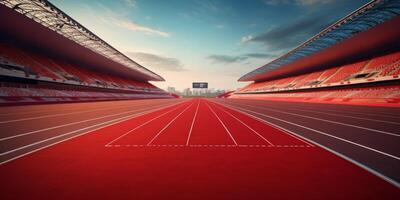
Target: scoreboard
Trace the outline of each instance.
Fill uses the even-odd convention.
[[[208,83],[206,82],[193,82],[192,84],[192,88],[208,88]]]

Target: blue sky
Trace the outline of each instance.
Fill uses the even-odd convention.
[[[369,1],[365,0],[199,0],[73,0],[69,1],[61,0],[49,0],[73,18],[113,46],[139,63],[164,77],[167,81],[154,84],[164,89],[168,86],[173,86],[180,90],[191,86],[192,81],[202,81],[209,82],[209,87],[220,89],[235,89],[246,84],[237,82],[238,78],[248,72],[265,64],[303,42],[320,31],[325,27],[343,17]]]

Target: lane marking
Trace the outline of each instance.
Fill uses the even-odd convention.
[[[145,110],[149,108],[158,107],[158,105],[154,106],[151,106],[146,108],[138,109],[131,110],[119,113],[108,115],[106,115],[101,117],[93,118],[81,121],[74,122],[60,125],[42,129],[28,132],[15,135],[2,138],[0,138],[0,141],[4,141],[7,140],[24,136],[29,135],[40,132],[51,130],[68,126],[82,123],[96,120],[109,117],[120,115],[128,113],[137,112],[135,111]],[[150,106],[145,104],[144,104],[144,106]]]
[[[379,122],[391,124],[400,125],[400,123],[391,121],[380,120],[367,118],[362,117],[348,116],[349,115],[336,114],[324,112],[312,110],[301,109],[295,108],[288,108],[286,107],[282,109],[291,110],[296,110],[306,112],[308,112],[322,114],[334,116],[338,116],[350,118],[359,119],[363,120]],[[276,108],[275,106],[274,108]]]
[[[387,156],[397,160],[400,160],[400,157],[395,156],[385,152],[369,147],[355,142],[339,137],[321,131],[298,124],[291,122],[278,118],[254,111],[242,108],[235,108],[243,110],[250,112],[260,115],[270,118],[287,123],[305,129],[321,134],[326,136],[331,137],[338,140],[361,147],[374,152]]]
[[[2,121],[0,121],[0,124],[3,124],[15,122],[25,121],[38,119],[47,118],[61,116],[76,114],[87,113],[104,110],[112,110],[117,108],[109,107],[107,108],[103,108],[90,110],[82,111],[78,111],[66,113],[62,113],[46,115],[39,116],[35,117],[31,117],[18,119]],[[118,106],[117,109],[129,107],[131,106]],[[145,104],[138,104],[141,105],[147,105]]]
[[[201,148],[214,147],[225,148],[229,147],[240,148],[315,148],[315,147],[308,145],[273,145],[275,146],[269,145],[252,144],[242,145],[237,145],[217,144],[193,144],[189,145],[181,144],[159,144],[157,145],[151,144],[152,145],[136,144],[114,145],[116,144],[113,145],[105,146],[106,148],[121,147],[172,147],[177,148],[175,147],[184,148],[194,148],[192,147]]]
[[[344,110],[333,110],[324,108],[320,108],[322,109],[329,112],[344,113],[348,113],[361,115],[378,116],[392,118],[396,119],[400,119],[400,115],[391,115],[381,114],[381,112],[372,114],[370,113],[359,112]],[[321,105],[319,104],[316,105],[314,102],[313,106],[308,105],[305,107],[309,108],[312,107],[310,108],[314,110],[317,108],[314,106]],[[242,101],[242,103],[244,99],[242,99],[239,101],[234,101],[238,99],[232,100],[234,102],[238,102]],[[258,101],[260,104],[262,100],[258,100]],[[254,102],[254,100],[252,101],[247,101],[250,102]],[[274,102],[273,104],[277,103],[278,102]],[[273,103],[269,101],[268,103]],[[289,105],[292,106],[296,106],[294,105]],[[248,100],[247,98],[246,100]],[[342,104],[341,106],[343,106]],[[389,109],[388,107],[387,109]]]
[[[393,185],[398,188],[400,188],[400,183],[389,177],[361,163],[343,154],[336,151],[329,147],[323,145],[319,143],[291,131],[284,128],[281,128],[285,130],[286,130],[299,137],[311,143],[328,151],[336,155],[341,158],[342,158],[358,166],[376,176]],[[276,127],[280,127],[280,126],[271,122],[265,120],[243,111],[239,111],[240,108],[232,108],[232,106],[228,106],[235,110],[239,112],[243,113],[251,117],[253,117],[262,121],[263,121],[268,124],[275,125]],[[251,112],[253,111],[248,110]],[[269,117],[272,118],[274,117]]]
[[[231,133],[226,126],[219,117],[209,105],[207,102],[207,100],[205,100],[205,103],[212,112],[217,118],[224,128],[229,135],[232,140],[236,146],[237,144],[238,146],[238,144],[234,138]]]
[[[273,142],[271,142],[264,137],[255,130],[241,120],[236,117],[230,113],[226,111],[226,110],[219,107],[216,107],[226,113],[241,123],[245,126],[255,134],[269,144],[273,146],[275,145],[273,144],[271,143]]]
[[[152,142],[166,129],[180,116],[189,108],[195,103],[192,103],[182,111],[176,116],[165,126],[147,143],[147,145],[151,145]]]
[[[79,129],[59,135],[52,137],[39,141],[26,145],[20,147],[1,153],[0,152],[0,156],[3,156],[23,149],[39,144],[55,139],[62,137],[67,136],[80,131],[92,128],[97,126],[102,125],[109,123],[113,124],[102,126],[99,128],[94,129],[84,133],[87,133],[92,132],[111,125],[137,117],[153,112],[166,108],[174,106],[177,104],[182,103],[180,102],[175,104],[162,107],[155,109],[142,112],[118,118],[104,122],[93,125],[83,128]],[[45,146],[34,150],[12,158],[2,162],[0,164],[2,164],[18,158],[48,147],[59,143],[76,137],[77,136],[73,136],[66,139]],[[113,123],[111,122],[117,121],[119,122]],[[76,135],[79,136],[83,134],[81,134]]]
[[[400,135],[393,133],[385,131],[378,130],[355,125],[339,122],[334,121],[330,120],[322,119],[306,115],[302,115],[278,110],[269,108],[259,107],[249,105],[245,105],[245,106],[263,110],[267,110],[275,112],[287,114],[295,116],[307,118],[330,123],[337,124],[350,127],[376,132],[392,136],[396,137],[400,137]],[[236,105],[238,105],[237,102]]]
[[[307,142],[308,141],[302,138],[304,137],[299,137],[298,134],[295,133],[281,126],[269,122],[257,117],[253,115],[251,115],[247,113],[240,110],[236,109],[237,108],[230,105],[231,104],[227,105],[222,103],[216,102],[216,103],[224,106],[243,114],[253,118],[261,122],[273,127],[277,129],[286,135],[295,139],[301,142],[311,146],[315,146],[311,143]]]
[[[186,146],[190,145],[189,144],[190,139],[194,125],[197,115],[199,107],[200,101],[200,100],[199,98],[198,103],[196,109],[195,114],[192,121],[188,136],[186,143]]]
[[[136,127],[123,134],[116,138],[104,145],[106,146],[110,145],[120,139],[131,133],[136,130],[157,119],[175,110],[181,107],[183,103],[180,105],[179,105],[172,109],[162,114],[157,116],[158,117],[152,118],[153,119],[147,121]]]

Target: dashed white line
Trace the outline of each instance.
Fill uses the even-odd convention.
[[[312,148],[315,146],[305,145],[269,145],[249,144],[234,145],[224,144],[193,144],[189,145],[183,144],[160,144],[156,145],[152,144],[148,145],[142,144],[129,144],[119,145],[121,144],[115,145],[116,144],[112,145],[105,146],[106,148],[119,147],[131,147],[135,148],[140,147],[144,148],[145,147],[154,147],[183,148],[229,148],[233,147],[240,148]]]

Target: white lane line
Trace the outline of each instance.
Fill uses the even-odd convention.
[[[235,145],[239,145],[238,144],[234,138],[231,133],[226,126],[219,117],[209,105],[205,100],[205,103],[212,112],[217,118],[224,128],[229,135],[232,140],[233,141]]]
[[[245,126],[255,134],[269,144],[273,146],[276,146],[273,144],[259,133],[248,125],[241,120],[236,117],[230,113],[226,111],[226,110],[219,107],[216,107],[226,113],[238,121]],[[220,106],[223,106],[221,105],[217,104]]]
[[[361,129],[384,134],[396,137],[400,137],[400,135],[398,134],[393,133],[385,131],[378,130],[376,129],[368,128],[360,126],[350,124],[329,120],[313,117],[306,115],[302,115],[289,112],[282,111],[274,109],[261,107],[253,106],[249,105],[245,105],[245,106],[259,109],[263,110],[267,110],[275,112],[287,114],[295,116],[307,118],[330,123],[337,124],[350,127]],[[238,105],[237,103],[236,105]]]
[[[273,119],[284,122],[288,124],[289,124],[318,133],[326,136],[331,137],[338,140],[364,148],[368,150],[373,151],[380,154],[390,157],[397,160],[400,160],[400,157],[395,156],[385,152],[360,144],[346,139],[329,134],[325,132],[321,131],[298,124],[291,122],[278,118],[268,115],[250,110],[242,108],[235,108],[243,110],[267,117]]]
[[[279,130],[283,133],[301,142],[311,146],[314,147],[314,145],[308,142],[300,136],[300,137],[295,133],[283,127],[269,122],[255,116],[251,115],[247,113],[237,109],[231,105],[227,103],[222,103],[218,102],[218,104],[225,106],[245,115],[253,118],[259,121],[275,128]]]
[[[320,109],[324,109],[322,110],[329,112],[342,113],[340,114],[347,113],[361,115],[373,116],[388,117],[386,118],[400,119],[400,116],[398,115],[389,115],[385,114],[371,113],[358,112],[345,110],[337,110],[327,109],[325,107]],[[313,106],[307,105],[308,106],[303,108],[305,108],[314,110],[317,109],[317,108]],[[389,109],[391,108],[386,108],[386,107],[384,108]],[[289,106],[293,106],[295,105],[291,105]],[[260,103],[262,102],[257,102]],[[373,112],[375,111],[370,111]],[[238,102],[240,102],[239,100]]]
[[[147,145],[151,145],[152,142],[166,129],[180,116],[188,109],[191,107],[193,107],[191,106],[195,103],[193,103],[191,104],[182,111],[176,116],[165,126],[148,142]]]
[[[153,112],[166,108],[174,106],[177,104],[182,103],[180,102],[175,104],[174,104],[155,109],[142,112],[118,118],[104,122],[100,123],[87,127],[76,130],[59,135],[49,138],[17,148],[0,154],[0,156],[3,156],[23,149],[39,144],[55,139],[73,134],[83,130],[89,129],[98,126],[100,126],[100,127],[93,129],[83,133],[79,134],[73,136],[44,146],[25,153],[11,158],[4,161],[0,162],[0,165],[11,161],[24,156],[46,148],[60,143],[74,138],[103,128],[131,119],[137,117]]]
[[[39,116],[35,117],[31,117],[18,119],[2,121],[0,121],[0,124],[3,124],[15,122],[25,121],[39,119],[54,117],[70,115],[75,114],[89,113],[92,112],[104,110],[110,110],[122,108],[128,107],[130,106],[119,106],[117,107],[111,107],[90,110],[83,111],[79,111],[66,113],[62,113],[46,115]]]
[[[391,178],[386,176],[379,172],[355,160],[349,157],[330,148],[314,141],[303,136],[281,127],[282,129],[288,131],[293,134],[309,142],[326,150],[350,162],[377,176],[391,184],[399,188],[400,187],[400,183],[399,183]],[[277,127],[280,127],[280,126],[261,118],[255,116],[246,112],[238,110],[242,108],[233,108],[232,106],[228,106],[231,108],[247,115],[254,118]],[[304,127],[305,129],[313,131],[317,133],[320,133],[321,131],[316,130],[306,127],[299,125],[293,124],[295,126]],[[253,111],[245,109],[244,109],[242,110],[246,110],[249,112],[256,113],[258,113]],[[276,118],[277,121],[281,121],[285,122],[285,120],[280,119]],[[273,119],[275,118],[271,116],[270,116],[265,116]],[[292,124],[291,122],[286,121],[286,123],[291,124]],[[329,134],[325,135],[329,137]],[[257,114],[264,115],[259,113]]]
[[[136,127],[123,134],[109,142],[104,146],[106,146],[110,145],[120,139],[131,133],[140,128],[161,117],[181,107],[183,103],[180,105],[175,107],[175,108],[163,113],[163,114],[156,116],[158,117],[152,118],[153,119],[147,121]]]
[[[189,144],[190,139],[194,125],[196,117],[197,117],[198,110],[199,108],[200,100],[199,98],[198,103],[196,109],[191,125],[188,136],[186,143],[186,146],[190,145]]]
[[[11,139],[29,135],[41,132],[55,129],[73,125],[91,121],[97,120],[109,117],[111,117],[128,113],[130,113],[143,110],[148,110],[149,108],[158,107],[158,105],[156,106],[152,106],[140,109],[136,109],[123,112],[109,115],[106,115],[101,117],[93,118],[81,121],[74,122],[60,125],[42,129],[28,132],[15,135],[7,137],[1,138],[0,137],[0,141],[3,141]],[[147,104],[146,106],[148,106]]]
[[[344,117],[348,118],[359,119],[368,121],[372,121],[386,123],[391,124],[400,125],[400,123],[391,121],[381,120],[367,118],[361,117],[350,116],[348,115],[336,114],[325,112],[318,111],[312,110],[301,109],[295,108],[290,108],[286,107],[281,109],[291,110],[295,110],[299,111],[315,113],[327,115],[336,116]],[[261,103],[260,106],[262,106]]]

